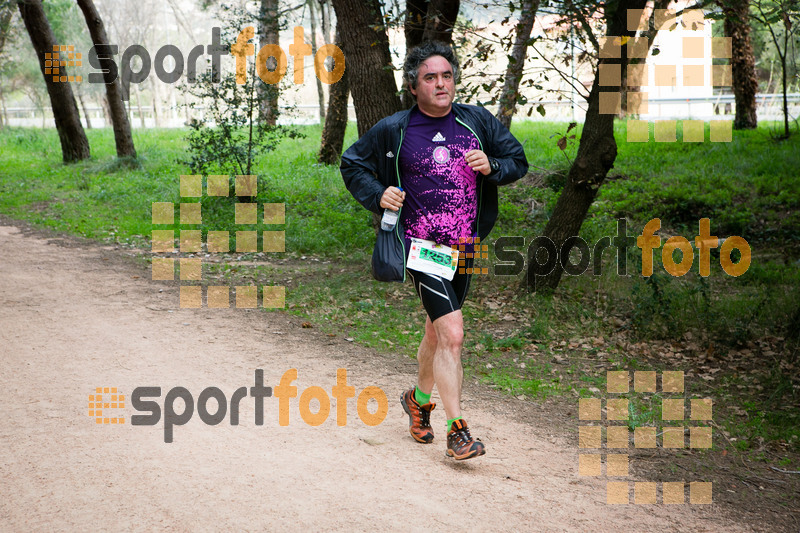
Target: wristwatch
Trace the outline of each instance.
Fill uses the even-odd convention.
[[[491,173],[495,173],[496,172],[500,169],[500,164],[498,160],[492,157],[488,157],[491,169]]]

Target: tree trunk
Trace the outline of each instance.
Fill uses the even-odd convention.
[[[599,64],[621,64],[621,71],[627,62],[627,46],[621,46],[621,58],[600,58],[589,98],[587,112],[576,158],[569,171],[565,185],[542,236],[552,241],[558,254],[569,257],[569,250],[564,254],[559,254],[567,238],[577,235],[600,186],[613,166],[617,153],[617,148],[613,130],[615,113],[600,112],[600,92],[621,93],[623,80],[618,87],[603,87],[602,92],[599,83]],[[550,272],[545,268],[541,274],[536,266],[540,251],[548,252],[544,245],[537,241],[531,246],[528,261],[527,282],[529,291],[553,291],[559,284],[563,271],[561,261],[557,261]],[[614,8],[606,3],[606,37],[625,36],[632,37],[636,33],[627,30],[627,9],[644,9],[647,0],[620,0]]]
[[[758,84],[755,72],[755,61],[750,36],[749,8],[750,0],[724,0],[717,2],[724,14],[724,29],[726,36],[731,38],[732,53],[730,60],[732,79],[732,86],[735,98],[735,110],[734,129],[753,129],[757,128],[756,99]]]
[[[519,21],[516,26],[516,33],[505,77],[504,85],[501,93],[497,118],[509,129],[516,108],[519,85],[521,80],[530,37],[540,1],[536,0],[523,0]]]
[[[316,0],[308,0],[307,4],[309,8],[311,27],[311,36],[312,56],[316,57],[317,49],[317,28],[315,10],[317,6],[316,4]],[[326,113],[325,108],[325,96],[320,77],[315,75],[318,98],[319,114],[320,124],[324,123]]]
[[[788,43],[789,27],[785,28],[784,51],[780,58],[782,63],[782,68],[783,110],[785,131],[784,136],[787,140],[790,136],[789,117],[788,106],[788,99],[787,94],[788,90],[787,79],[787,56],[790,52],[788,48]]]
[[[325,43],[331,43],[333,37],[331,32],[330,9],[330,5],[324,0],[317,0],[320,11],[321,16],[321,20],[323,39]]]
[[[92,129],[91,120],[88,109],[87,109],[83,95],[80,90],[77,90],[77,98],[84,116],[86,123],[86,129]]]
[[[10,30],[10,25],[14,12],[14,5],[5,1],[0,9],[0,57],[4,57],[3,54],[4,49]],[[0,127],[8,127],[8,118],[4,94],[0,86]],[[12,85],[12,93],[13,91],[13,83]]]
[[[2,54],[9,35],[14,11],[12,4],[3,2],[0,6],[0,56]]]
[[[328,107],[323,128],[320,151],[318,157],[318,163],[331,165],[338,163],[341,156],[348,117],[348,110],[347,106],[349,94],[348,73],[347,68],[341,78],[337,83],[330,85]],[[337,21],[337,35],[336,44],[341,47],[340,31],[340,25]]]
[[[628,70],[631,65],[646,64],[646,58],[629,58],[629,61],[623,66],[621,75],[622,83],[621,104],[620,117],[623,118],[632,115],[639,116],[638,110],[628,110],[629,93],[637,93],[641,92],[641,85],[627,85]],[[648,44],[648,53],[652,47],[656,37],[658,30],[655,25],[654,15],[650,12],[648,29],[641,32],[637,39],[646,39]],[[652,9],[656,10],[667,9],[673,0],[654,0]],[[646,86],[647,80],[640,81]]]
[[[452,44],[452,35],[453,29],[460,7],[460,0],[430,0],[428,5],[424,32],[422,37],[422,41],[438,41],[448,44]]]
[[[436,40],[448,44],[452,44],[452,32],[460,7],[460,0],[406,0],[406,15],[404,23],[404,31],[407,51],[426,41]],[[401,87],[401,101],[403,108],[408,109],[416,102],[406,87]]]
[[[404,31],[406,44],[406,48],[410,49],[420,44],[425,30],[426,16],[428,7],[426,0],[406,0],[406,15],[404,23]]]
[[[5,127],[9,126],[8,121],[7,110],[6,106],[5,97],[0,87],[0,126]]]
[[[110,109],[108,105],[107,95],[101,95],[98,99],[98,101],[102,111],[104,120],[104,127],[108,127],[110,125],[114,123],[111,117]],[[126,118],[127,120],[127,113]]]
[[[160,92],[158,88],[155,75],[149,78],[151,83],[152,95],[152,104],[154,120],[154,128],[161,128],[161,117],[159,112],[160,100]]]
[[[145,130],[146,126],[145,116],[142,105],[142,92],[141,88],[137,83],[136,88],[136,96],[137,110],[139,115],[140,123],[140,127]]]
[[[363,134],[383,118],[401,110],[400,100],[397,95],[397,88],[394,78],[387,36],[379,0],[332,0],[337,19],[346,22],[341,28],[342,49],[346,59],[348,76],[356,112],[359,136]]]
[[[136,158],[136,153],[129,122],[122,98],[121,86],[119,76],[112,80],[110,76],[105,79],[107,103],[114,133],[117,156]],[[104,24],[92,0],[76,0],[83,13],[94,45],[99,49],[109,47],[109,41]],[[100,53],[99,60],[102,70],[110,73],[116,71],[113,58],[106,54]]]
[[[791,37],[793,33],[792,24],[792,15],[797,16],[797,8],[796,1],[786,6],[781,18],[782,18],[784,26],[784,31],[783,54],[780,56],[782,64],[783,100],[783,109],[785,130],[784,134],[785,140],[790,137],[788,103],[787,64],[787,56],[794,53],[794,44],[790,49],[789,45]],[[788,12],[791,8],[794,12],[792,13]]]
[[[45,54],[53,54],[53,48],[56,44],[55,37],[44,12],[41,0],[16,0],[19,10],[37,55],[42,73],[44,77],[54,116],[55,123],[61,143],[63,160],[67,163],[90,158],[90,150],[87,137],[81,123],[70,82],[53,82],[53,74],[46,74],[45,70],[53,67],[45,67]],[[66,69],[59,67],[59,76],[66,76]]]
[[[259,15],[260,23],[259,28],[260,48],[269,43],[279,45],[279,17],[278,0],[261,0]],[[272,126],[276,125],[279,112],[279,84],[267,84],[260,80],[256,80],[259,103],[259,122]],[[275,58],[268,58],[267,67],[271,70],[277,68],[277,62]]]
[[[425,28],[428,5],[426,0],[406,0],[406,14],[404,22],[404,32],[407,51],[422,43]],[[414,105],[415,101],[408,89],[404,84],[401,88],[401,102],[404,109],[409,109]]]

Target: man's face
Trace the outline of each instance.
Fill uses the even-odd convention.
[[[416,96],[417,103],[421,111],[430,116],[437,117],[446,115],[450,111],[455,93],[455,83],[451,65],[444,57],[436,55],[430,57],[423,62],[419,68],[416,88],[410,88],[411,93]]]

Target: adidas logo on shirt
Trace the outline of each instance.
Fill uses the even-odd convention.
[[[445,141],[446,140],[444,136],[440,133],[442,132],[437,132],[437,133],[432,139],[432,141],[437,142]]]
[[[389,158],[393,158],[394,156],[393,152],[392,151],[388,151],[390,152],[387,152],[386,157]]]

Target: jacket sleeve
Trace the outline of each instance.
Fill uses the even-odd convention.
[[[521,144],[499,120],[486,109],[481,108],[484,115],[484,119],[488,136],[488,145],[485,150],[487,156],[495,158],[500,164],[499,170],[485,177],[488,181],[497,185],[504,185],[509,184],[523,177],[528,172],[528,162]]]
[[[367,132],[345,151],[341,158],[340,170],[346,187],[352,195],[362,206],[371,211],[380,214],[380,200],[387,186],[379,181],[379,163],[378,158],[383,152],[379,149],[378,142],[383,124],[379,123]]]

